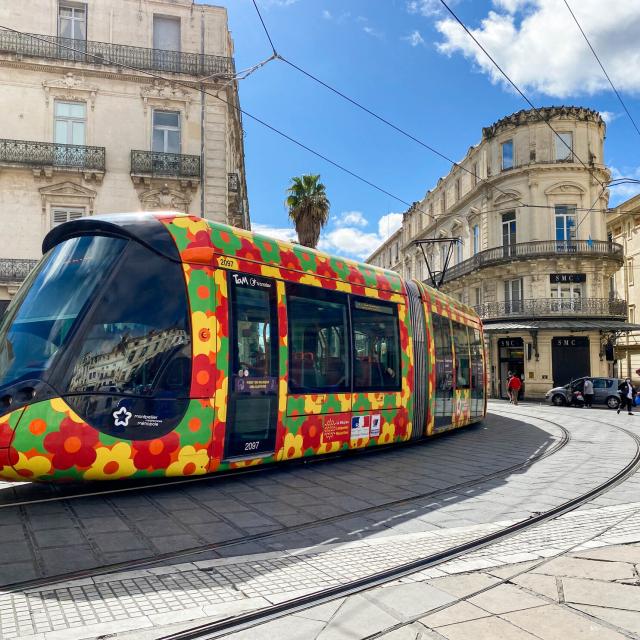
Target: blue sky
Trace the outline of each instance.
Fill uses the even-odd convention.
[[[279,53],[401,126],[456,161],[481,137],[481,128],[510,113],[527,107],[523,100],[498,80],[491,68],[441,10],[436,0],[257,0]],[[639,138],[585,45],[562,0],[456,0],[453,7],[537,105],[578,104],[605,112],[608,125],[605,147],[606,161],[620,175],[640,177]],[[273,61],[240,83],[241,107],[407,201],[419,200],[450,168],[450,164],[368,116],[279,61]],[[284,237],[290,227],[283,199],[291,177],[309,172],[320,173],[330,198],[332,217],[320,243],[328,251],[363,258],[396,226],[406,206],[347,175],[245,117],[245,150],[252,225]],[[624,0],[608,0],[604,15],[600,0],[570,0],[570,4],[640,126],[640,48],[636,35],[640,30],[640,5]],[[229,24],[235,44],[237,69],[245,69],[270,56],[270,47],[250,0],[228,0]],[[611,205],[625,199],[637,191],[627,187],[612,192]]]

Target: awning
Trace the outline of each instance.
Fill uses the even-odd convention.
[[[634,324],[619,320],[524,320],[492,322],[491,321],[483,322],[484,331],[487,333],[510,331],[527,331],[531,330],[578,331],[594,330],[615,331],[640,331],[640,324]]]

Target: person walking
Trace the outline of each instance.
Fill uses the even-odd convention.
[[[632,413],[634,394],[634,388],[629,377],[628,377],[619,385],[618,390],[620,397],[620,404],[617,410],[618,415],[626,406],[629,415],[635,415]]]
[[[594,391],[593,382],[587,377],[584,382],[583,393],[585,403],[585,407],[591,408],[594,396]]]
[[[517,374],[511,376],[508,382],[508,390],[511,404],[518,405],[518,397],[522,384],[520,378]]]

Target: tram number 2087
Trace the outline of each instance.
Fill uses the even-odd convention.
[[[259,447],[259,441],[251,441],[253,442],[249,442],[245,443],[244,451],[250,451],[257,450]]]

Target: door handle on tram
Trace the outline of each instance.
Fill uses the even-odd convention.
[[[5,408],[9,408],[11,405],[13,400],[12,396],[7,394],[7,395],[2,396],[0,399],[0,407]]]

